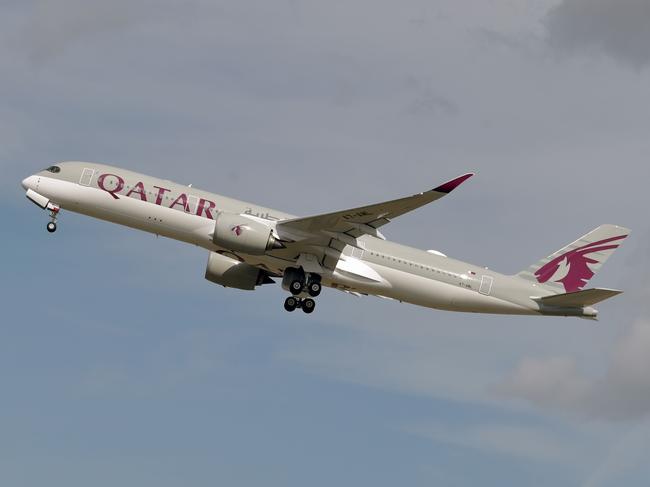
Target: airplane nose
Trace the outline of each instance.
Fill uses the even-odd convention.
[[[34,176],[29,176],[23,180],[21,184],[22,186],[25,190],[32,189],[33,179],[34,181]]]

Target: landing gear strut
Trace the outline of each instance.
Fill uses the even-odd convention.
[[[57,228],[57,218],[60,211],[60,207],[56,206],[49,205],[48,207],[51,221],[47,224],[47,232],[52,233],[56,232]]]
[[[292,295],[285,300],[284,307],[286,311],[291,312],[298,308],[302,309],[304,313],[309,314],[314,311],[316,303],[312,298],[317,296],[322,292],[321,275],[311,273],[307,274],[302,268],[286,268],[283,280],[283,287],[289,291]],[[311,297],[303,297],[308,294]]]

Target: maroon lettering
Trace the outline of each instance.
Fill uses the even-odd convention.
[[[119,176],[112,174],[102,174],[97,181],[98,187],[104,191],[110,194],[114,199],[119,200],[119,198],[116,193],[118,193],[124,189],[125,181]],[[108,177],[116,178],[116,181],[110,180],[107,182]],[[110,189],[106,186],[115,186],[115,189]]]
[[[155,204],[160,205],[162,205],[162,203],[164,196],[165,192],[170,192],[171,190],[164,188],[156,186],[153,188],[158,189],[158,192]]]
[[[146,192],[144,186],[143,182],[138,182],[127,194],[126,196],[130,198],[132,194],[135,194],[140,195],[140,199],[143,201],[147,202]]]
[[[189,212],[189,208],[187,195],[183,193],[174,201],[170,207],[170,208],[174,208],[174,206],[178,205],[182,206],[185,212]]]
[[[216,208],[216,204],[212,201],[201,198],[199,202],[197,212],[197,216],[201,216],[204,211],[207,218],[214,220],[214,218],[212,214],[212,210]],[[206,206],[207,203],[207,208]]]

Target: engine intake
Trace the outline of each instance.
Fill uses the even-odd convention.
[[[270,250],[284,248],[283,244],[273,236],[271,228],[265,224],[237,214],[227,213],[219,213],[216,219],[213,242],[220,247],[230,250],[253,255],[260,255]]]

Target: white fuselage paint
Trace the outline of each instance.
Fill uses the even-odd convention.
[[[442,254],[422,251],[365,235],[359,241],[362,252],[344,252],[334,272],[325,271],[322,276],[324,285],[350,292],[381,296],[426,307],[455,311],[508,314],[540,314],[539,304],[531,298],[553,294],[526,281],[448,258]],[[210,251],[224,251],[212,242],[215,221],[205,214],[200,215],[144,200],[139,194],[129,197],[123,192],[116,198],[108,192],[97,187],[51,177],[42,172],[26,179],[22,184],[63,209],[199,246]],[[110,171],[114,174],[121,174],[130,185],[144,180],[153,200],[155,196],[153,187],[168,187],[173,195],[182,190],[217,203],[216,210],[261,215],[268,224],[273,225],[275,220],[293,217],[287,214],[158,179],[102,165],[97,171]],[[295,261],[268,255],[257,256],[237,254],[248,263],[282,275],[285,268],[295,266]]]

